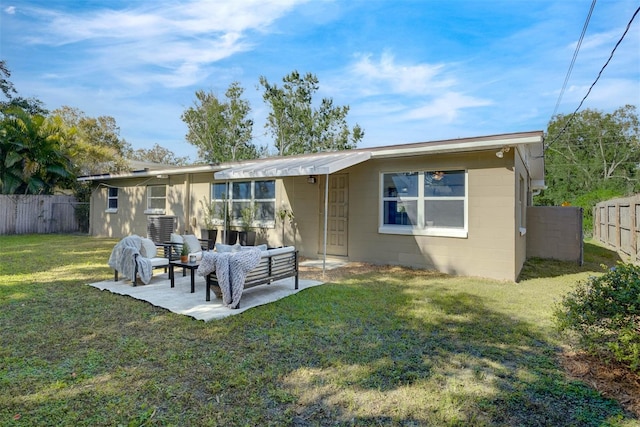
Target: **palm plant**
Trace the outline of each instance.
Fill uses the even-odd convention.
[[[0,122],[0,180],[0,193],[5,194],[51,194],[57,185],[65,181],[70,182],[73,178],[71,161],[65,155],[61,146],[68,136],[56,118],[48,119],[40,115],[32,115],[20,108],[12,108],[3,112],[4,116]]]

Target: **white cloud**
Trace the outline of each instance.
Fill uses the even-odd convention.
[[[612,49],[615,44],[622,34],[620,30],[617,29],[613,31],[603,32],[590,35],[586,35],[583,40],[581,44],[581,52],[586,51],[598,49]],[[571,50],[574,51],[577,45],[577,41],[570,45]]]
[[[444,64],[428,64],[406,65],[396,64],[394,56],[385,51],[377,62],[372,61],[372,55],[360,55],[359,60],[351,66],[351,72],[358,79],[363,81],[370,88],[375,86],[376,88],[387,87],[394,93],[410,95],[420,95],[431,94],[440,89],[449,87],[455,84],[455,80],[442,76],[445,66]],[[370,94],[372,90],[367,90]]]
[[[386,120],[393,116],[395,122],[402,122],[437,118],[442,121],[451,122],[455,120],[461,109],[491,105],[492,101],[464,94],[453,87],[460,85],[455,78],[448,76],[447,64],[398,64],[390,53],[384,52],[378,61],[372,60],[372,55],[361,56],[350,68],[351,75],[350,84],[358,88],[365,97],[376,97],[375,102],[369,103],[368,112],[374,115],[377,108],[371,105],[378,105],[380,117]]]
[[[276,20],[282,16],[298,2],[294,0],[268,2],[256,0],[238,2],[233,0],[223,2],[193,1],[169,7],[161,3],[134,9],[112,10],[102,9],[87,13],[68,13],[40,10],[36,12],[45,24],[31,35],[30,43],[57,46],[73,45],[73,47],[90,53],[89,67],[102,63],[102,71],[108,72],[116,78],[126,81],[163,84],[167,87],[181,87],[195,84],[208,76],[207,67],[216,62],[253,47],[253,43],[249,39],[253,32],[264,32]]]
[[[5,13],[12,15],[14,15],[16,12],[16,7],[14,6],[9,6],[4,9]]]
[[[449,92],[437,97],[421,107],[415,108],[406,114],[406,118],[410,120],[419,120],[435,118],[440,118],[450,123],[456,119],[460,110],[466,108],[486,106],[491,105],[491,101],[468,96],[455,92]]]

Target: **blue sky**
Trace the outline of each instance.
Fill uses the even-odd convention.
[[[134,148],[150,148],[156,143],[195,161],[197,149],[185,141],[186,126],[179,117],[194,102],[196,90],[212,91],[222,97],[231,82],[239,80],[252,107],[255,142],[259,145],[271,144],[271,137],[263,128],[268,111],[257,84],[261,75],[280,85],[282,77],[294,70],[316,73],[321,85],[316,97],[331,97],[337,105],[350,105],[349,123],[361,125],[366,134],[359,148],[522,131],[546,130],[591,4],[591,0],[544,1],[432,0],[279,1],[257,0],[182,1],[172,0],[127,1],[113,0],[0,0],[0,59],[6,60],[19,95],[38,98],[51,110],[67,104],[93,116],[114,116],[123,136]],[[595,79],[640,3],[636,0],[598,0],[558,112],[572,114]],[[626,104],[637,105],[640,98],[640,19],[639,15],[583,107],[609,111]]]

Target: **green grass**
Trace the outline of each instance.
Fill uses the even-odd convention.
[[[230,426],[400,425],[487,426],[545,425],[564,426],[637,425],[638,420],[585,384],[567,378],[556,359],[562,343],[555,334],[551,322],[552,305],[580,279],[601,271],[599,264],[615,264],[615,255],[593,244],[586,244],[585,266],[535,259],[528,263],[518,284],[397,268],[390,274],[368,274],[306,290],[293,296],[220,321],[206,323],[171,313],[150,304],[85,286],[112,276],[105,263],[116,241],[78,236],[0,236],[0,425],[17,426],[52,425],[97,426]]]

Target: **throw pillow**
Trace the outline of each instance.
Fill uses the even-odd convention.
[[[189,253],[192,253],[201,252],[202,250],[201,246],[199,241],[195,235],[182,235],[184,243],[187,247]]]
[[[260,250],[261,251],[266,251],[268,247],[267,248],[267,244],[260,244],[262,245],[250,246],[242,246],[241,249],[243,250],[247,250],[256,248]]]
[[[238,252],[242,248],[240,244],[236,243],[235,245],[227,245],[219,243],[216,243],[215,246],[216,251],[220,253],[229,252]]]
[[[152,258],[156,257],[157,253],[157,248],[153,241],[147,238],[141,238],[141,246],[140,253],[143,257],[148,258]]]

